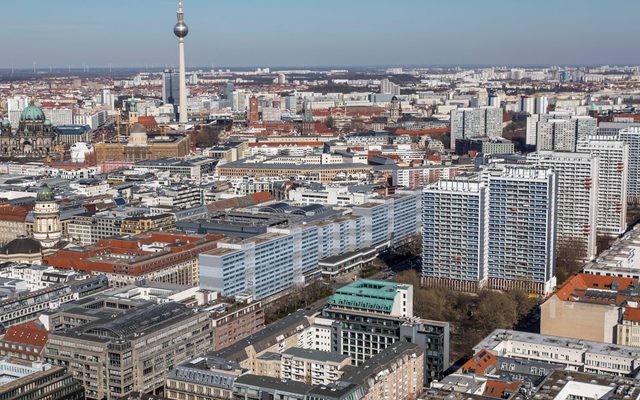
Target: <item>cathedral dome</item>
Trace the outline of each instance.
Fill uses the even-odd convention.
[[[136,123],[137,124],[133,124],[130,129],[130,134],[137,133],[146,133],[146,129],[142,124]]]
[[[54,200],[54,192],[46,183],[42,185],[42,187],[38,190],[37,195],[37,201],[50,201]]]
[[[46,126],[52,126],[52,122],[48,119],[45,119],[43,124]]]
[[[41,244],[36,240],[31,238],[23,237],[19,237],[7,243],[1,250],[1,254],[2,253],[6,255],[21,254],[36,254],[41,252],[42,248]]]
[[[5,118],[6,119],[2,120],[2,123],[1,121],[3,127],[10,127],[11,125],[10,121],[8,121],[10,120]]]
[[[46,119],[43,110],[39,107],[31,103],[22,111],[20,118],[21,121],[43,121]]]

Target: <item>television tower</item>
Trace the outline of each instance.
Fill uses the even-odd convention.
[[[179,119],[179,124],[186,124],[188,121],[187,107],[186,80],[185,53],[185,38],[188,34],[188,28],[184,21],[183,4],[183,0],[178,1],[177,21],[173,31],[179,42]]]

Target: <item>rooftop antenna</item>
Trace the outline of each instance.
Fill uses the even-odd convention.
[[[33,72],[35,75],[36,71],[36,63],[37,62],[33,61]]]

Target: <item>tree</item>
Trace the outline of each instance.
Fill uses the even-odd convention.
[[[583,265],[586,254],[584,243],[577,239],[568,239],[559,241],[556,260],[556,276],[559,284],[563,283],[576,273],[580,271]]]
[[[203,125],[200,130],[196,136],[196,146],[202,148],[210,147],[218,144],[219,140],[219,136],[222,130],[220,127],[207,125]]]

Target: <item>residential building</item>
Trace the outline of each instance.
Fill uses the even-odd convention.
[[[293,347],[281,352],[280,378],[288,380],[292,380],[314,385],[327,385],[339,381],[343,373],[342,369],[351,364],[351,360],[349,356],[338,353]]]
[[[538,113],[530,115],[527,119],[526,132],[526,145],[535,146],[538,151],[544,150],[553,151],[575,151],[578,142],[590,135],[595,135],[597,132],[597,119],[584,116],[576,116],[571,113],[563,111],[558,111],[547,113]]]
[[[629,165],[629,146],[623,141],[614,136],[589,136],[582,142],[578,142],[578,152],[588,153],[599,158],[598,202],[597,230],[604,234],[614,236],[624,233],[627,228],[626,218],[627,212],[627,196]]]
[[[555,286],[557,195],[558,187],[557,176],[551,169],[514,166],[507,165],[501,168],[484,170],[483,179],[487,183],[489,208],[489,226],[488,265],[489,287],[501,290],[518,287],[533,293],[544,294],[549,293]]]
[[[584,153],[554,152],[539,152],[528,155],[536,165],[553,170],[558,179],[557,202],[557,234],[558,246],[566,248],[581,246],[581,256],[587,260],[592,260],[597,255],[597,230],[599,171],[600,162],[599,157]]]
[[[489,276],[488,267],[488,256],[489,214],[487,189],[484,183],[476,181],[466,180],[453,181],[449,180],[442,180],[424,188],[422,200],[422,277],[426,285],[443,285],[465,291],[475,291],[487,285]]]
[[[629,157],[628,161],[627,186],[627,200],[632,203],[636,203],[640,202],[640,126],[633,126],[619,130],[619,138],[627,144]]]
[[[483,137],[493,138],[502,136],[503,118],[503,110],[499,107],[482,107],[478,108],[458,108],[451,111],[451,139],[450,148],[454,150],[457,139],[463,139]]]

